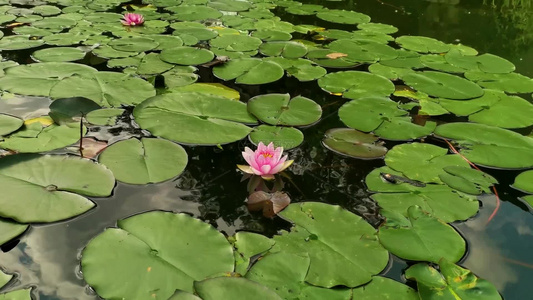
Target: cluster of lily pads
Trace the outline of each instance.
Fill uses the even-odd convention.
[[[241,101],[237,86],[269,84],[287,76],[302,82],[316,82],[325,92],[348,100],[337,111],[346,128],[333,128],[324,133],[323,146],[346,156],[368,159],[384,158],[386,165],[369,173],[365,181],[386,220],[377,230],[361,218],[337,206],[310,202],[291,205],[279,215],[294,224],[291,230],[270,238],[243,231],[228,239],[211,226],[187,215],[155,211],[129,217],[93,239],[85,248],[81,262],[84,279],[101,297],[111,299],[249,299],[261,294],[263,299],[385,299],[431,299],[437,294],[454,299],[467,299],[474,293],[481,299],[502,299],[493,285],[456,265],[465,254],[466,242],[448,223],[467,220],[479,211],[478,195],[490,192],[497,179],[471,168],[465,158],[475,164],[491,168],[524,169],[533,168],[533,139],[511,130],[533,126],[533,105],[519,95],[533,92],[533,80],[516,72],[513,63],[492,54],[479,54],[475,49],[419,36],[392,36],[398,29],[390,25],[373,23],[368,15],[289,0],[236,1],[232,0],[148,0],[136,5],[119,0],[67,0],[19,1],[0,0],[0,22],[4,28],[0,48],[5,58],[0,64],[0,88],[5,98],[12,94],[52,98],[49,116],[25,120],[0,113],[0,146],[8,155],[0,159],[0,246],[22,234],[30,224],[55,222],[77,216],[96,206],[88,197],[110,197],[116,180],[130,184],[157,183],[176,177],[186,168],[188,157],[183,145],[221,145],[249,138],[253,144],[272,142],[287,149],[297,147],[305,140],[300,128],[314,125],[322,116],[322,106],[308,97],[272,92]],[[71,155],[43,154],[70,146],[96,128],[111,128],[127,113],[144,134],[111,144],[95,160]],[[379,275],[388,264],[390,254],[415,263],[404,272],[407,278],[417,282],[418,290]],[[284,22],[272,12],[316,17],[319,21],[354,26],[352,31]],[[384,140],[409,141],[432,136],[456,142],[461,154],[448,154],[448,149],[422,142],[401,144],[387,150]],[[123,26],[119,9],[143,15],[143,26]],[[513,186],[533,195],[531,170],[518,176]],[[30,51],[33,63],[21,64],[9,59],[14,51]],[[200,69],[234,86],[199,82]],[[7,293],[9,297],[31,298],[29,289]],[[448,115],[460,117],[463,122],[444,123]],[[0,274],[0,287],[11,277]],[[523,198],[533,203],[532,195]]]

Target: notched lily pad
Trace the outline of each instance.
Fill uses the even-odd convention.
[[[383,142],[378,142],[379,138],[371,134],[364,133],[353,129],[345,128],[334,128],[327,131],[322,142],[326,148],[342,155],[345,155],[351,157],[365,159],[372,159],[383,158],[387,152],[387,148],[383,146]]]
[[[267,94],[254,97],[248,101],[248,111],[254,115],[260,120],[268,124],[274,125],[295,126],[302,126],[314,123],[320,119],[322,112],[321,107],[314,101],[308,98],[302,96],[298,96],[293,98],[288,94]]]

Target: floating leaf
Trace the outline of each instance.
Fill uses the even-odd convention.
[[[265,123],[273,125],[298,126],[308,125],[314,123],[320,119],[322,111],[321,107],[314,101],[302,96],[298,96],[291,99],[290,94],[267,94],[254,97],[248,101],[248,111]]]
[[[310,257],[305,252],[301,253],[278,252],[273,254],[268,254],[255,263],[245,277],[272,289],[280,296],[284,299],[317,299],[340,300],[347,300],[351,299],[351,290],[346,288],[332,289],[321,288],[313,286],[305,282],[306,275],[310,265],[311,261]]]
[[[436,128],[435,134],[441,137],[456,140],[462,148],[460,152],[473,163],[489,167],[517,169],[522,168],[529,168],[533,167],[533,139],[529,138],[508,130],[481,124],[458,122],[440,125]]]
[[[488,73],[508,73],[513,72],[515,68],[514,64],[503,58],[488,53],[478,56],[464,54],[459,50],[454,49],[447,53],[444,57],[446,61],[451,65],[455,67],[460,68],[466,71],[468,70],[473,71],[480,71]]]
[[[219,277],[197,282],[194,283],[194,288],[198,295],[204,300],[226,300],[247,299],[251,299],[260,295],[261,299],[268,300],[283,300],[274,291],[253,281],[244,278],[236,277]]]
[[[34,48],[39,46],[43,44],[43,40],[37,39],[38,40],[31,39],[30,35],[14,35],[8,36],[3,37],[0,41],[0,50],[4,51],[9,50],[20,50]]]
[[[445,183],[452,188],[468,194],[478,195],[483,192],[490,193],[489,187],[499,182],[495,178],[481,171],[467,167],[453,166],[448,166],[443,168],[447,172],[438,176]]]
[[[122,115],[124,113],[124,109],[108,108],[103,109],[97,109],[90,112],[86,115],[86,120],[90,123],[94,125],[107,126],[111,126],[115,124],[118,116]]]
[[[369,66],[369,71],[373,74],[379,75],[389,79],[392,80],[397,80],[406,75],[407,74],[415,72],[412,69],[408,68],[402,68],[386,66],[379,63],[374,63]]]
[[[165,9],[174,12],[173,16],[176,20],[183,21],[199,21],[209,19],[216,19],[222,16],[222,13],[215,9],[210,7],[205,6],[185,5],[178,6],[168,7]]]
[[[254,130],[250,133],[249,138],[256,146],[260,141],[267,145],[272,142],[277,147],[282,147],[287,150],[297,147],[304,141],[304,137],[303,133],[299,130],[295,128],[291,127],[282,127],[265,125],[261,125],[254,128]]]
[[[192,83],[194,84],[187,85],[180,87],[172,88],[172,92],[199,92],[225,97],[229,99],[240,100],[240,93],[237,91],[222,84],[218,83]]]
[[[335,52],[346,53],[350,59],[356,61],[373,63],[382,60],[389,60],[398,57],[398,51],[391,47],[383,44],[370,41],[355,40],[349,39],[340,39],[329,44],[328,47]]]
[[[217,77],[224,80],[229,80],[236,79],[236,83],[247,84],[263,84],[276,81],[283,77],[284,72],[283,68],[276,63],[255,58],[243,58],[239,59],[231,60],[221,66],[217,66],[213,68],[213,74]]]
[[[438,263],[442,258],[455,262],[459,261],[465,253],[466,249],[466,243],[461,236],[449,225],[438,219],[431,216],[425,212],[418,206],[413,206],[408,209],[408,216],[407,218],[400,214],[381,211],[386,217],[386,222],[380,227],[378,235],[380,242],[385,248],[398,257],[409,260],[420,261],[428,261]]]
[[[307,48],[303,44],[295,42],[289,41],[273,41],[271,42],[266,42],[260,46],[259,50],[263,55],[268,56],[279,56],[287,58],[299,58],[305,56],[307,53]]]
[[[50,104],[49,109],[50,109],[49,116],[58,124],[65,124],[75,122],[79,123],[80,117],[94,110],[100,109],[101,107],[93,101],[85,98],[74,97],[76,98],[65,98],[56,100]]]
[[[379,273],[387,264],[389,258],[386,250],[382,248],[375,238],[375,229],[358,216],[339,207],[322,203],[306,202],[289,205],[280,215],[295,224],[290,232],[285,232],[280,236],[275,236],[276,245],[272,252],[282,251],[289,253],[308,253],[311,261],[310,266],[305,278],[306,282],[316,286],[329,288],[334,286],[341,285],[352,287],[360,285],[370,281],[372,275]]]
[[[186,292],[180,291],[176,291],[176,293],[171,297],[167,300],[202,300],[202,299],[192,294]]]
[[[220,11],[235,12],[245,11],[249,9],[250,9],[251,5],[250,3],[241,1],[229,0],[213,0],[208,3],[208,6],[216,9]]]
[[[402,284],[387,277],[375,276],[370,283],[364,286],[356,288],[352,290],[352,299],[363,299],[374,300],[385,299],[408,300],[419,300],[419,297],[416,291],[410,287],[406,285]]]
[[[404,75],[401,79],[408,85],[419,91],[423,92],[432,96],[453,99],[467,99],[476,98],[482,96],[484,93],[483,89],[474,83],[463,78],[445,73],[430,71],[426,71],[422,72],[410,73]]]
[[[131,184],[139,184],[156,183],[168,180],[182,173],[186,166],[188,159],[187,154],[181,146],[172,142],[160,139],[152,139],[144,138],[140,140],[131,137],[131,139],[120,141],[111,145],[99,156],[98,160],[112,171],[116,179],[123,182]]]
[[[198,65],[206,63],[210,61],[214,58],[214,54],[210,51],[205,49],[189,47],[177,47],[164,50],[161,53],[160,58],[164,61],[171,63],[183,65]]]
[[[387,147],[382,146],[382,143],[378,142],[379,138],[373,135],[364,133],[353,129],[345,128],[334,128],[327,131],[322,142],[325,147],[337,153],[351,157],[367,159],[383,158],[387,151]]]
[[[45,127],[39,123],[33,123],[32,125],[27,125],[20,130],[4,139],[4,141],[0,142],[0,147],[2,148],[24,153],[36,153],[49,151],[65,147],[69,145],[73,144],[79,140],[81,136],[85,135],[86,131],[84,126],[80,133],[79,123],[60,125],[52,125]]]
[[[194,83],[198,80],[198,75],[194,73],[198,68],[191,66],[177,66],[172,69],[162,74],[165,84],[166,88],[172,88],[184,86]]]
[[[144,129],[148,130],[154,135],[182,143],[208,145],[225,144],[239,140],[250,134],[251,128],[241,123],[255,123],[256,121],[247,111],[244,103],[223,97],[203,93],[185,92],[183,93],[169,93],[150,98],[139,105],[135,108],[133,114],[137,123]]]
[[[529,170],[531,171],[526,171],[521,173],[516,177],[514,182],[512,185],[513,188],[532,194],[533,194],[533,170]]]
[[[241,52],[257,50],[262,43],[262,42],[259,38],[245,35],[227,35],[225,36],[220,36],[210,41],[211,46],[223,49],[227,51],[237,52]]]
[[[29,225],[25,224],[21,224],[4,219],[0,219],[0,246],[1,246],[25,232],[28,229]],[[0,270],[0,288],[9,281],[2,278],[3,273]]]
[[[340,93],[344,98],[357,99],[370,96],[375,97],[384,96],[388,96],[394,92],[394,84],[389,80],[381,76],[359,71],[342,71],[328,74],[318,80],[319,86],[324,90],[330,93],[335,94]]]
[[[101,197],[110,196],[115,183],[113,175],[108,169],[89,160],[74,157],[45,155],[45,156],[30,154],[19,154],[0,158],[0,184],[4,195],[0,200],[0,216],[13,219],[22,223],[53,222],[73,217],[83,213],[95,206],[93,202],[75,193],[90,196]]]
[[[523,75],[517,73],[497,74],[486,73],[478,71],[469,71],[465,73],[465,77],[470,80],[475,82],[479,85],[485,88],[494,89],[510,93],[529,93],[533,92],[533,79]]]
[[[167,63],[161,60],[159,54],[155,53],[149,53],[142,58],[139,63],[137,69],[137,74],[144,75],[155,75],[163,73],[173,68],[174,66],[173,64]]]
[[[168,212],[155,211],[137,215],[117,222],[117,228],[109,228],[89,242],[83,251],[81,264],[85,280],[95,289],[99,296],[109,299],[125,299],[152,298],[168,299],[177,289],[189,292],[193,292],[193,282],[221,273],[234,271],[234,260],[232,247],[223,235],[210,225],[185,214],[176,214]]]
[[[271,249],[275,243],[274,240],[259,234],[248,232],[241,231],[236,233],[234,237],[231,239],[235,249],[235,256],[236,260],[235,271],[241,275],[245,275],[248,270],[252,257],[256,256],[265,252]]]
[[[4,136],[17,130],[22,127],[23,123],[24,124],[23,120],[16,117],[5,114],[0,114],[0,136]]]
[[[395,40],[402,48],[423,53],[441,53],[446,52],[450,50],[450,45],[444,43],[438,40],[432,38],[420,36],[400,36]]]
[[[316,16],[320,19],[331,22],[335,23],[346,24],[353,24],[366,23],[370,22],[371,18],[367,15],[360,13],[352,11],[344,10],[332,9],[329,9],[318,12]]]
[[[436,297],[443,299],[470,300],[501,300],[502,298],[499,294],[495,286],[483,279],[477,277],[470,271],[445,260],[439,261],[440,273],[432,267],[424,263],[420,263],[412,266],[406,270],[405,275],[408,279],[416,280],[421,300],[430,300]]]
[[[362,30],[366,31],[382,33],[387,34],[392,34],[397,32],[399,30],[396,27],[388,24],[374,23],[362,23],[364,24],[359,24],[357,27]]]
[[[64,47],[56,47],[54,48],[50,48],[38,50],[33,53],[32,56],[35,60],[42,62],[64,62],[80,60],[84,58],[86,53],[78,48]]]

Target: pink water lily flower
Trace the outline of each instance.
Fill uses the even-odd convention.
[[[142,15],[133,13],[126,13],[121,21],[122,24],[128,26],[138,26],[143,24],[144,22],[144,18]]]
[[[267,146],[260,142],[256,151],[252,151],[248,146],[242,154],[249,166],[243,165],[237,165],[238,168],[245,173],[258,175],[267,180],[274,179],[274,175],[288,168],[293,162],[293,160],[287,160],[287,154],[282,158],[283,150],[282,146],[275,148],[272,142]]]

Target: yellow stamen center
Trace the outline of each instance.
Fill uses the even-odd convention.
[[[273,156],[272,154],[268,153],[262,153],[261,155],[265,158],[269,157],[270,158],[274,157]]]

